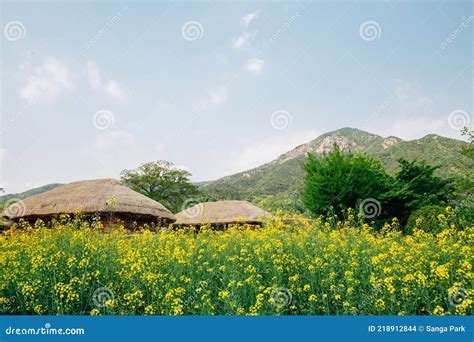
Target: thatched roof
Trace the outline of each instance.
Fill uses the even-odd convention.
[[[104,213],[119,213],[134,217],[145,217],[151,219],[166,219],[172,221],[176,220],[174,215],[160,203],[151,199],[120,184],[119,181],[112,179],[98,179],[73,182],[46,192],[26,198],[19,203],[10,206],[4,210],[3,215],[10,219],[45,217],[61,214],[72,214],[78,210],[82,213],[88,215]]]
[[[227,201],[207,202],[201,203],[182,211],[176,215],[176,220],[175,224],[186,225],[220,224],[243,223],[250,223],[259,224],[265,221],[265,219],[271,218],[274,216],[246,201],[228,200]]]

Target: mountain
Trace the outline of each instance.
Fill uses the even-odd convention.
[[[458,140],[431,134],[416,140],[405,141],[397,137],[383,137],[353,128],[343,128],[338,130],[324,134],[309,142],[299,146],[288,152],[283,154],[273,161],[250,170],[224,177],[215,181],[203,183],[201,187],[207,196],[221,199],[225,198],[244,199],[263,205],[273,206],[277,204],[293,202],[292,204],[298,203],[298,194],[304,174],[301,165],[309,152],[320,156],[325,152],[330,151],[335,143],[343,150],[362,151],[381,161],[382,165],[392,174],[396,172],[399,158],[423,160],[432,165],[441,165],[436,174],[443,177],[456,177],[468,180],[468,172],[473,169],[473,161],[460,153],[461,149],[468,144]]]
[[[300,212],[304,210],[299,198],[299,192],[304,174],[301,165],[309,152],[320,156],[325,152],[330,151],[335,143],[343,150],[362,151],[379,160],[389,173],[394,174],[397,170],[399,158],[423,160],[432,165],[441,165],[436,174],[443,177],[457,177],[460,192],[473,192],[474,166],[472,160],[460,153],[463,147],[468,146],[466,142],[431,134],[420,139],[405,141],[395,136],[383,137],[353,128],[343,128],[335,131],[326,133],[307,143],[301,145],[283,154],[276,159],[268,163],[252,169],[218,179],[214,181],[198,183],[205,196],[216,199],[241,199],[248,200],[272,210],[282,208]],[[0,196],[0,202],[15,198],[23,198],[52,189],[62,184],[49,184],[22,193]]]
[[[21,199],[51,190],[59,186],[63,185],[64,184],[55,183],[51,183],[53,184],[48,184],[43,186],[32,189],[26,191],[21,193],[11,194],[0,196],[0,202],[4,202],[8,201],[12,199]]]

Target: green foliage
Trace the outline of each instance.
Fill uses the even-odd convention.
[[[251,201],[258,206],[270,212],[276,213],[283,208],[285,208],[285,212],[291,214],[306,214],[309,216],[310,214],[302,201],[301,196],[301,189],[296,189],[284,194],[280,193],[273,195],[258,197],[255,198]]]
[[[470,226],[474,225],[474,195],[472,193],[460,199],[453,203],[456,214],[459,219],[459,225],[464,226],[462,227]]]
[[[415,160],[410,162],[404,159],[398,159],[400,169],[394,177],[390,190],[382,196],[382,200],[385,204],[388,211],[388,215],[399,219],[402,225],[406,223],[412,212],[425,206],[446,204],[454,192],[453,179],[445,179],[435,176],[434,173],[438,166],[432,166],[427,164],[423,161],[417,161]]]
[[[380,198],[383,193],[388,190],[388,183],[389,177],[384,170],[379,162],[372,158],[362,153],[342,152],[337,145],[334,145],[334,149],[331,153],[324,154],[322,158],[318,158],[311,154],[308,154],[308,160],[302,165],[305,171],[304,184],[302,195],[303,202],[309,210],[315,216],[327,213],[328,208],[332,207],[336,214],[340,214],[344,210],[350,207],[355,207],[359,201],[369,198]]]
[[[461,133],[462,135],[467,137],[469,141],[469,145],[467,147],[463,147],[462,152],[464,155],[472,159],[474,159],[474,131],[470,131],[466,126],[462,131]]]
[[[191,175],[188,171],[175,168],[173,164],[166,161],[158,161],[156,162],[150,162],[142,164],[137,168],[133,170],[123,170],[121,173],[121,179],[122,183],[130,188],[151,198],[161,203],[166,207],[175,213],[183,209],[182,206],[186,200],[195,196],[199,193],[198,188],[190,182],[189,178]]]
[[[402,158],[398,160],[400,170],[393,176],[389,176],[384,170],[379,162],[362,153],[343,152],[335,145],[333,151],[325,154],[319,159],[309,153],[307,162],[302,165],[305,172],[304,185],[302,194],[303,202],[313,216],[328,214],[330,209],[332,214],[340,215],[346,208],[361,206],[361,213],[378,222],[378,227],[395,216],[403,227],[412,213],[425,206],[444,206],[452,196],[454,188],[452,179],[444,179],[433,175],[438,167],[429,165],[423,161],[408,161]]]
[[[425,161],[428,165],[441,165],[435,172],[436,176],[445,178],[450,177],[456,177],[456,193],[459,198],[472,191],[474,184],[472,175],[474,170],[473,159],[459,152],[468,146],[466,142],[432,134],[416,140],[404,141],[395,137],[385,138],[356,129],[344,128],[336,131],[327,133],[282,155],[274,161],[250,170],[222,178],[215,181],[200,184],[202,191],[221,199],[245,199],[258,204],[261,199],[266,199],[265,207],[281,209],[288,212],[295,212],[294,201],[285,201],[284,198],[291,198],[293,193],[298,190],[306,174],[300,164],[306,161],[307,152],[317,156],[322,156],[321,151],[325,150],[329,143],[335,142],[342,143],[354,151],[361,151],[381,162],[382,166],[393,177],[399,169],[398,159]]]
[[[0,216],[0,231],[1,231],[8,228],[6,220],[1,214]],[[0,202],[0,211],[2,211],[4,210],[5,202]]]
[[[461,147],[460,151],[460,155],[467,159],[469,161],[466,163],[467,169],[464,174],[459,174],[455,176],[456,196],[456,201],[466,203],[471,202],[471,207],[472,209],[472,201],[466,201],[466,197],[470,197],[471,199],[474,192],[474,131],[470,131],[466,126],[460,133],[468,138],[468,145]],[[465,209],[465,205],[462,210],[464,210],[467,216],[472,218],[474,215],[473,210]]]
[[[435,175],[439,177],[455,177],[456,193],[456,200],[461,200],[474,189],[474,164],[472,138],[469,143],[432,134],[416,140],[404,141],[395,137],[385,138],[353,128],[344,128],[333,132],[329,132],[284,154],[275,160],[271,162],[250,170],[229,176],[210,182],[203,182],[198,185],[204,195],[214,199],[230,199],[247,200],[257,204],[264,200],[263,207],[269,208],[273,211],[281,209],[287,212],[298,213],[304,213],[305,209],[298,194],[295,198],[295,193],[300,194],[304,171],[300,164],[306,161],[307,151],[319,157],[331,142],[337,142],[354,150],[361,151],[378,160],[390,175],[395,175],[399,167],[398,159],[402,158],[408,160],[423,160],[428,164],[437,164],[441,166],[435,170]],[[7,200],[11,198],[23,198],[35,194],[28,192],[18,194],[0,196],[0,200]],[[53,184],[44,187],[32,190],[36,193],[44,192],[57,184]],[[468,138],[474,134],[466,129],[465,133]],[[463,152],[468,149],[472,152]]]
[[[405,232],[409,234],[413,233],[414,229],[417,227],[421,229],[426,232],[438,233],[443,229],[439,221],[438,216],[445,213],[445,209],[443,206],[435,205],[428,205],[430,206],[425,206],[413,211],[410,215],[405,228]]]
[[[405,232],[409,234],[413,233],[415,228],[422,230],[422,231],[436,234],[446,229],[463,230],[473,225],[474,223],[474,205],[472,196],[466,197],[466,199],[459,203],[454,203],[455,207],[449,206],[431,205],[422,207],[412,212],[405,228]]]

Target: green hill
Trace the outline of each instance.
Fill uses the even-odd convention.
[[[363,151],[379,160],[390,174],[396,172],[399,158],[423,160],[432,165],[441,165],[437,171],[438,175],[444,177],[457,177],[460,191],[472,190],[472,175],[473,161],[460,153],[463,146],[468,146],[465,142],[432,134],[416,140],[406,141],[396,137],[383,137],[353,128],[344,128],[327,133],[282,155],[273,161],[253,169],[222,178],[214,181],[201,184],[202,190],[209,196],[220,199],[243,199],[252,201],[271,209],[284,208],[290,207],[299,211],[304,210],[299,202],[299,189],[303,175],[301,164],[309,153],[320,155],[332,149],[335,142],[342,150]]]
[[[299,194],[303,173],[301,163],[306,159],[307,153],[321,155],[325,152],[330,151],[336,142],[342,150],[363,151],[381,161],[384,167],[392,174],[396,172],[399,158],[423,160],[432,165],[441,165],[436,174],[443,177],[453,177],[457,178],[458,192],[463,193],[473,192],[474,184],[474,166],[473,161],[460,153],[463,147],[467,146],[466,142],[431,134],[420,139],[407,141],[392,136],[386,138],[357,129],[351,128],[343,128],[335,131],[326,133],[307,143],[299,146],[288,152],[283,154],[273,161],[250,170],[224,177],[214,181],[198,183],[205,196],[216,199],[238,199],[251,201],[271,210],[280,208],[292,211],[303,212],[304,208],[301,203]],[[21,193],[0,196],[0,203],[13,198],[23,198],[53,189],[62,184],[50,184]]]
[[[4,202],[8,201],[12,199],[21,199],[51,190],[57,187],[62,185],[63,184],[55,183],[51,183],[53,184],[48,184],[43,186],[32,189],[26,191],[21,193],[9,194],[1,196],[0,197],[0,202]]]

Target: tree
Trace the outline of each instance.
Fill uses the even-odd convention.
[[[462,154],[470,159],[470,168],[467,169],[465,177],[458,179],[458,183],[457,185],[459,198],[457,200],[461,203],[458,208],[462,211],[468,222],[474,222],[474,196],[473,192],[474,186],[474,130],[469,130],[469,127],[464,127],[460,134],[468,138],[468,145],[461,150]]]
[[[302,195],[303,203],[313,215],[327,214],[332,210],[337,214],[350,207],[355,208],[367,217],[373,219],[379,224],[396,216],[403,227],[411,213],[416,210],[426,206],[445,205],[455,191],[452,179],[445,179],[435,176],[434,173],[438,167],[429,165],[422,161],[408,161],[402,158],[398,160],[400,170],[393,176],[389,176],[382,167],[380,162],[362,153],[342,152],[336,145],[333,151],[324,155],[319,159],[309,153],[307,161],[303,165],[305,172]]]
[[[432,166],[423,161],[414,160],[410,162],[402,158],[398,160],[400,168],[396,175],[390,190],[382,196],[382,200],[385,202],[390,216],[396,216],[403,225],[412,212],[425,206],[436,205],[442,205],[446,203],[454,191],[453,179],[445,179],[435,176],[434,173],[440,166]]]
[[[464,128],[461,132],[462,135],[467,137],[468,139],[469,144],[466,148],[465,146],[461,152],[461,153],[468,157],[472,159],[474,159],[474,131],[468,129],[468,127],[464,127]]]
[[[173,212],[177,212],[183,209],[182,206],[186,200],[195,196],[199,193],[198,187],[191,183],[189,179],[191,175],[188,171],[175,168],[172,163],[165,161],[159,161],[155,162],[150,162],[139,165],[139,167],[133,170],[123,170],[121,173],[121,182],[126,186],[136,191],[161,203]]]
[[[332,152],[326,153],[319,159],[312,154],[308,154],[308,159],[303,165],[305,172],[302,194],[303,202],[310,212],[314,215],[326,214],[332,207],[336,214],[340,214],[344,210],[350,207],[354,208],[362,201],[368,199],[375,199],[377,202],[388,189],[388,185],[389,177],[381,166],[380,162],[362,153],[342,152],[336,144]]]
[[[413,211],[410,215],[407,221],[405,228],[405,232],[409,234],[413,233],[416,226],[420,227],[426,232],[439,233],[443,228],[439,221],[438,216],[441,214],[446,214],[445,207],[438,205],[428,205],[430,206],[425,206]],[[417,220],[421,219],[421,223],[417,224]]]

